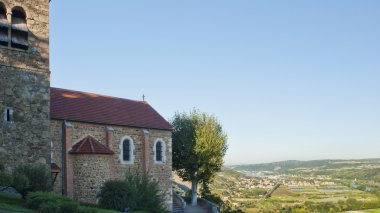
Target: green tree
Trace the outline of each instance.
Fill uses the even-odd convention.
[[[197,195],[198,183],[202,183],[206,184],[210,182],[218,171],[221,169],[223,162],[223,158],[227,149],[227,136],[224,132],[216,117],[194,110],[190,114],[184,113],[176,113],[172,121],[172,124],[174,128],[173,135],[173,168],[183,180],[192,182],[192,205],[197,205]]]
[[[3,191],[10,187],[12,187],[18,191],[24,199],[28,192],[41,191],[50,191],[52,186],[51,185],[50,173],[48,167],[44,164],[36,163],[38,164],[30,164],[20,165],[15,168],[12,172],[5,171],[3,166],[0,162],[0,185],[4,188],[0,191]]]
[[[45,191],[50,191],[52,186],[51,184],[50,173],[48,168],[45,164],[38,163],[34,164],[30,164],[20,165],[14,169],[12,176],[13,176],[13,182],[12,186],[21,194],[24,200],[28,192]]]

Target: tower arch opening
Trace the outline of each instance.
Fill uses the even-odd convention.
[[[23,8],[19,7],[15,7],[12,9],[11,30],[11,47],[20,49],[27,50],[29,46],[28,35],[29,37],[29,31],[27,25],[26,14]]]
[[[7,13],[5,5],[0,1],[0,45],[3,46],[8,46],[8,31],[9,27],[8,26]]]

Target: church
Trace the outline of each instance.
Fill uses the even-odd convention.
[[[54,192],[65,195],[78,201],[89,203],[97,203],[96,197],[103,183],[108,180],[123,179],[127,173],[137,172],[148,175],[158,181],[161,190],[165,197],[166,205],[168,210],[172,210],[172,185],[171,174],[172,168],[171,125],[145,101],[137,101],[91,93],[51,87],[50,82],[49,51],[49,0],[0,0],[0,109],[2,113],[0,125],[0,160],[9,170],[21,164],[34,163],[45,163],[51,170]]]

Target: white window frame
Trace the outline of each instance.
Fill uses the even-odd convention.
[[[54,144],[52,140],[51,142],[51,163],[55,163],[54,156]]]
[[[120,142],[119,147],[120,152],[119,157],[121,164],[133,164],[134,162],[134,141],[131,137],[126,135],[126,136],[123,137]],[[126,140],[127,138],[130,142],[130,160],[128,161],[124,161],[123,158],[123,144],[124,140]]]
[[[9,107],[6,107],[3,113],[3,119],[5,123],[13,123],[14,112],[13,108]],[[8,118],[8,111],[9,113],[9,121]]]
[[[161,138],[157,138],[154,143],[153,149],[154,151],[154,160],[155,164],[165,164],[166,160],[166,145],[165,141]],[[162,146],[162,161],[157,161],[156,159],[157,155],[156,150],[156,146],[158,142],[161,142]]]

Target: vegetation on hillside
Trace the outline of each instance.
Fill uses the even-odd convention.
[[[223,169],[216,177],[211,186],[211,190],[215,196],[219,196],[224,202],[229,202],[247,212],[337,212],[353,210],[362,210],[380,207],[380,183],[379,179],[380,163],[380,159],[367,159],[363,160],[334,160],[303,162],[301,161],[290,161],[256,165],[242,166],[233,166],[227,169]],[[280,185],[268,198],[264,195],[275,188],[279,183]],[[248,170],[243,170],[243,168],[248,168]]]
[[[281,174],[311,176],[325,175],[335,179],[341,179],[341,183],[349,184],[354,181],[358,181],[360,183],[366,182],[367,186],[375,185],[380,186],[380,159],[363,159],[359,160],[324,160],[302,161],[286,161],[262,164],[243,165],[231,166],[230,168],[240,171],[245,171],[246,173],[253,172],[265,172],[271,174]]]

